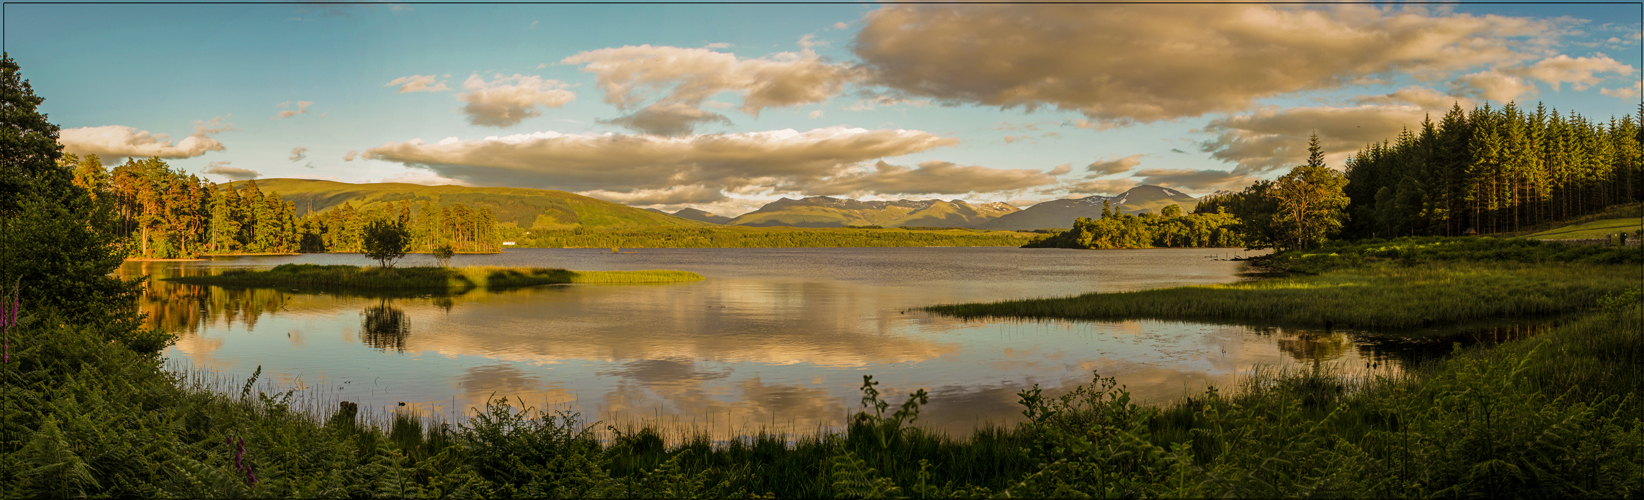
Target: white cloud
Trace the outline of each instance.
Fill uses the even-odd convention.
[[[678,205],[690,205],[720,202],[728,198],[721,190],[700,185],[674,186],[657,189],[642,189],[629,192],[620,192],[601,190],[582,191],[577,194],[603,200],[635,206]]]
[[[505,127],[517,124],[525,119],[542,115],[538,107],[558,108],[575,99],[575,93],[565,89],[566,84],[556,80],[545,80],[537,76],[523,76],[518,74],[508,77],[500,76],[488,83],[477,74],[469,77],[463,84],[465,92],[457,95],[458,99],[467,103],[463,110],[471,124],[498,127]]]
[[[800,132],[791,130],[670,137],[647,135],[534,133],[470,140],[451,139],[432,145],[419,139],[382,145],[365,151],[374,159],[397,162],[477,185],[499,185],[555,189],[577,192],[598,190],[626,193],[682,186],[703,186],[728,192],[759,187],[773,189],[802,186],[828,178],[865,161],[904,155],[955,144],[959,141],[916,130],[868,130],[856,128],[832,127]]]
[[[1412,105],[1363,105],[1352,107],[1301,107],[1284,109],[1268,108],[1252,113],[1211,120],[1203,131],[1216,135],[1213,139],[1200,143],[1200,148],[1216,159],[1238,164],[1231,174],[1242,175],[1257,175],[1306,162],[1309,136],[1316,130],[1328,164],[1339,166],[1344,158],[1367,144],[1393,139],[1406,127],[1417,132],[1422,121],[1431,111]]]
[[[1599,73],[1631,74],[1635,70],[1631,66],[1602,55],[1591,57],[1570,57],[1563,54],[1542,60],[1524,69],[1523,73],[1527,76],[1552,84],[1555,91],[1559,90],[1562,83],[1570,83],[1576,91],[1583,91],[1600,81]]]
[[[350,150],[345,153],[343,157],[343,161],[352,161],[361,156],[357,150]]]
[[[436,75],[412,75],[397,78],[384,85],[385,87],[399,85],[401,86],[394,92],[399,93],[424,92],[438,92],[452,90],[443,82],[436,82]]]
[[[299,146],[292,149],[288,159],[293,162],[301,161],[302,159],[306,158],[306,153],[308,148]]]
[[[1089,180],[1069,185],[1066,190],[1071,194],[1096,195],[1117,195],[1137,186],[1138,184],[1135,180],[1128,178],[1121,178],[1117,179],[1111,179]]]
[[[1181,169],[1143,169],[1135,173],[1141,183],[1193,192],[1207,192],[1217,190],[1237,191],[1255,182],[1258,179],[1254,176],[1240,174],[1234,171]]]
[[[825,113],[821,110],[812,110],[807,116],[812,119],[816,119],[821,118]]]
[[[690,134],[698,124],[709,123],[731,124],[730,120],[722,115],[679,103],[670,104],[654,104],[634,113],[610,120],[599,119],[598,122],[617,125],[643,133],[667,136],[680,136]]]
[[[1094,162],[1086,166],[1086,171],[1091,173],[1092,176],[1102,176],[1118,174],[1126,172],[1139,165],[1144,154],[1134,154],[1126,157],[1103,161]]]
[[[1058,176],[1066,174],[1071,171],[1071,164],[1062,164],[1054,167],[1051,171],[1047,172],[1047,175],[1054,176]]]
[[[278,120],[291,117],[300,114],[304,114],[308,112],[308,108],[314,103],[310,101],[297,101],[297,109],[293,110],[288,109],[277,113],[271,120]],[[287,108],[291,103],[289,101],[276,105],[277,108]]]
[[[701,48],[641,45],[587,51],[565,58],[562,63],[583,65],[583,70],[594,74],[605,95],[605,101],[624,109],[635,107],[642,102],[654,99],[661,103],[677,103],[696,106],[716,94],[727,91],[737,93],[743,100],[742,111],[756,117],[763,108],[795,106],[823,101],[839,93],[843,85],[856,77],[849,65],[827,63],[810,50],[780,53],[766,58],[740,58],[733,54]]]
[[[1644,89],[1639,82],[1634,82],[1632,87],[1613,88],[1615,89],[1607,88],[1600,89],[1600,93],[1604,95],[1615,97],[1631,102],[1637,102],[1644,98]]]
[[[234,167],[230,167],[231,161],[215,161],[208,164],[208,168],[202,171],[204,174],[217,175],[236,181],[253,179],[258,178],[261,174],[254,170]]]
[[[1450,85],[1455,93],[1498,103],[1515,102],[1521,97],[1534,95],[1539,92],[1536,86],[1520,77],[1495,70],[1490,70],[1460,76]]]
[[[1365,5],[1297,6],[1237,4],[1225,5],[1023,5],[923,4],[884,6],[869,13],[852,46],[871,76],[868,80],[910,97],[929,97],[945,104],[973,104],[1032,110],[1041,107],[1080,112],[1089,120],[1072,124],[1094,128],[1246,110],[1258,99],[1303,91],[1336,89],[1395,71],[1427,79],[1488,65],[1507,66],[1538,57],[1560,34],[1561,21],[1475,15],[1410,8],[1380,8]]]
[[[116,125],[62,129],[59,134],[59,143],[64,146],[64,152],[81,155],[95,154],[101,157],[105,163],[114,163],[128,157],[156,157],[168,159],[190,158],[200,156],[210,151],[224,151],[226,146],[209,135],[236,129],[230,124],[223,123],[221,118],[214,118],[210,121],[195,121],[195,133],[173,144],[167,134],[157,134],[127,126]]]

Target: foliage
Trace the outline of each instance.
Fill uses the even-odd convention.
[[[1073,229],[1027,244],[1023,248],[1081,248],[1092,249],[1170,247],[1228,247],[1241,246],[1243,242],[1235,230],[1239,221],[1231,214],[1221,213],[1179,215],[1180,209],[1175,204],[1165,208],[1176,207],[1176,216],[1155,216],[1145,213],[1141,216],[1118,214],[1105,210],[1106,216],[1096,220],[1081,217],[1075,220]]]
[[[1343,234],[1356,238],[1416,235],[1461,235],[1471,229],[1481,234],[1515,232],[1552,221],[1566,220],[1601,210],[1610,205],[1638,201],[1644,194],[1644,161],[1638,117],[1624,116],[1603,121],[1547,109],[1540,103],[1531,111],[1510,103],[1497,109],[1487,105],[1466,112],[1456,105],[1436,124],[1427,119],[1416,131],[1407,130],[1390,142],[1370,145],[1347,160],[1351,219]]]
[[[715,226],[680,228],[644,228],[593,230],[583,228],[534,232],[520,244],[524,247],[553,248],[751,248],[858,247],[1000,246],[1019,246],[1044,236],[1026,232],[939,228],[817,228]]]
[[[410,244],[408,240],[410,235],[403,224],[398,221],[380,219],[369,222],[362,232],[362,247],[366,257],[379,261],[381,267],[385,269],[391,267],[393,263],[403,257]]]
[[[1600,298],[1635,285],[1644,257],[1636,247],[1627,249],[1549,244],[1531,240],[1501,240],[1490,238],[1427,238],[1384,242],[1336,243],[1315,251],[1274,254],[1257,262],[1264,266],[1314,274],[1238,283],[1116,293],[1094,293],[1074,297],[1018,300],[983,304],[939,305],[926,310],[961,317],[1000,317],[1110,319],[1135,318],[1184,319],[1217,322],[1257,322],[1316,327],[1405,328],[1450,324],[1475,320],[1540,316],[1589,310]]]
[[[433,249],[431,253],[438,263],[439,267],[448,267],[450,260],[454,255],[455,253],[452,247],[448,244],[443,244]]]
[[[1308,164],[1297,167],[1279,179],[1271,191],[1276,207],[1273,220],[1276,230],[1275,247],[1303,249],[1316,246],[1340,231],[1344,221],[1349,200],[1342,190],[1348,182],[1343,175],[1325,166],[1317,135],[1313,134],[1310,145],[1310,158]]]

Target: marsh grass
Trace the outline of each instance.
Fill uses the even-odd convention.
[[[1534,240],[1444,239],[1428,238],[1334,246],[1311,252],[1295,252],[1259,258],[1257,264],[1294,271],[1287,276],[1232,284],[1185,287],[1117,293],[1095,293],[1073,297],[932,306],[928,311],[963,318],[997,317],[1083,319],[1177,319],[1301,326],[1316,328],[1402,329],[1439,326],[1487,319],[1540,317],[1591,310],[1600,299],[1640,283],[1639,250],[1545,244]]]
[[[1160,408],[1136,405],[1122,386],[1101,377],[1064,395],[1021,392],[1026,423],[1010,427],[984,427],[964,437],[928,431],[888,409],[918,407],[907,398],[864,393],[863,411],[843,429],[756,430],[733,439],[713,438],[710,430],[603,424],[566,412],[542,412],[500,397],[472,410],[459,423],[409,411],[349,410],[324,386],[282,390],[256,372],[243,379],[204,370],[168,371],[161,359],[143,356],[50,316],[16,332],[13,361],[0,368],[5,385],[0,426],[0,481],[9,496],[374,497],[646,497],[1095,496],[1490,496],[1495,497],[1638,496],[1644,481],[1644,426],[1638,419],[1644,357],[1644,307],[1634,300],[1559,326],[1544,334],[1493,348],[1458,351],[1449,359],[1394,372],[1353,375],[1338,365],[1254,369],[1232,388],[1208,390]],[[245,441],[242,467],[224,439]]]
[[[480,267],[445,268],[438,267],[381,268],[339,265],[285,264],[266,271],[230,270],[217,275],[173,277],[165,280],[188,284],[249,287],[281,287],[315,289],[407,289],[461,292],[478,288],[494,290],[552,284],[626,284],[690,282],[703,280],[702,276],[691,272],[663,270],[625,271],[576,271],[542,268]]]

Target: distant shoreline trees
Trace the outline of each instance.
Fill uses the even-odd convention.
[[[1159,215],[1146,212],[1136,215],[1114,213],[1104,200],[1103,217],[1094,220],[1082,217],[1075,220],[1073,229],[1023,246],[1026,248],[1073,248],[1096,249],[1137,248],[1184,248],[1231,247],[1243,246],[1244,242],[1237,231],[1238,218],[1224,212],[1181,215],[1180,205],[1165,206]]]
[[[297,216],[294,204],[275,193],[263,193],[252,180],[240,186],[215,184],[172,168],[159,158],[130,159],[108,172],[96,155],[63,155],[57,163],[72,172],[74,184],[89,191],[93,197],[107,197],[115,209],[117,234],[124,236],[122,244],[132,258],[185,258],[211,254],[363,252],[365,226],[377,220],[397,222],[407,229],[410,236],[408,252],[427,252],[446,244],[458,252],[480,253],[500,251],[501,238],[496,219],[488,207],[475,210],[461,204],[439,206],[426,199],[413,216],[411,199],[393,202],[361,211],[346,203],[327,211]]]

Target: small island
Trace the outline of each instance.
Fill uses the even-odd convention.
[[[231,270],[216,275],[175,277],[163,280],[187,284],[257,287],[277,286],[281,287],[335,289],[409,289],[457,292],[480,288],[491,290],[553,284],[639,284],[687,282],[704,280],[702,276],[691,272],[667,270],[618,271],[574,271],[562,269],[513,267],[410,267],[406,268],[300,264],[284,264],[265,271]]]

